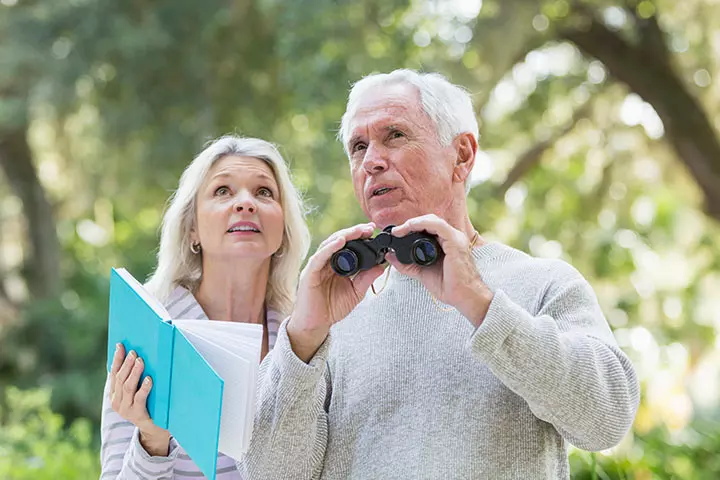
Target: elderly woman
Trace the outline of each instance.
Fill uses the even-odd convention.
[[[288,169],[281,155],[273,145],[260,139],[225,136],[216,140],[197,156],[183,173],[163,220],[157,268],[145,287],[165,305],[172,318],[207,319],[264,324],[262,358],[273,348],[280,320],[292,310],[299,271],[309,247],[310,237],[305,221],[302,200],[292,183]],[[166,430],[155,425],[146,410],[146,399],[152,387],[151,378],[137,388],[143,369],[142,360],[132,351],[126,354],[121,346],[116,352],[104,393],[102,418],[101,479],[181,479],[203,477],[200,470]],[[240,479],[234,459],[219,453],[217,465],[218,479]]]

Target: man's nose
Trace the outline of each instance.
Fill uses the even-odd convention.
[[[367,148],[362,164],[365,171],[370,175],[376,174],[387,170],[388,164],[387,151],[383,148],[371,143]]]

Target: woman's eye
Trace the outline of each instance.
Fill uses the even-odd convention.
[[[273,192],[269,189],[265,187],[261,187],[258,191],[258,194],[262,196],[265,196],[270,198],[274,197]]]
[[[215,196],[222,196],[226,195],[231,192],[227,186],[221,186],[217,188],[214,193]]]

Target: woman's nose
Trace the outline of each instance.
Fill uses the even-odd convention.
[[[241,195],[237,197],[234,207],[236,212],[245,212],[254,213],[256,210],[256,206],[251,196],[247,195]]]

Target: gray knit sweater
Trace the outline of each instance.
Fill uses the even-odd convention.
[[[443,313],[420,282],[392,271],[387,288],[376,297],[371,292],[348,317],[333,327],[329,337],[308,365],[295,357],[282,324],[276,345],[261,367],[260,395],[251,451],[237,466],[251,479],[568,479],[567,444],[588,450],[602,450],[616,445],[631,427],[639,401],[639,387],[632,364],[618,347],[589,284],[574,268],[559,260],[537,259],[499,243],[489,243],[472,251],[479,273],[495,295],[484,322],[477,329],[456,310]]]

